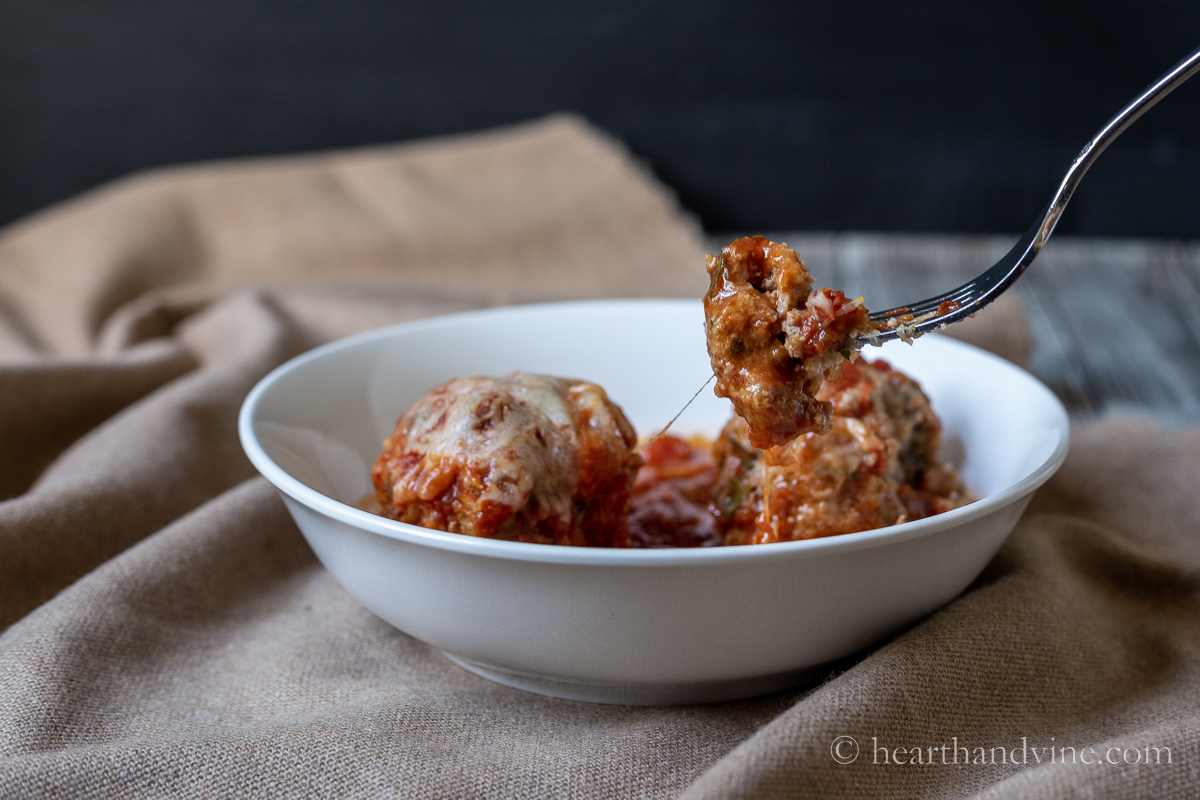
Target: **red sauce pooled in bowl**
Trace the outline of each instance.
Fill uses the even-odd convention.
[[[644,445],[640,451],[645,464],[636,475],[629,515],[629,546],[638,548],[699,547],[715,546],[723,543],[723,537],[717,526],[717,519],[710,509],[710,502],[717,477],[716,467],[706,442],[697,438],[691,442],[669,435],[663,435]]]

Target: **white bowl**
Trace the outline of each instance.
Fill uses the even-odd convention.
[[[756,546],[668,550],[593,549],[496,541],[428,530],[363,512],[354,506],[371,488],[369,468],[399,414],[431,387],[453,377],[521,370],[588,379],[604,387],[644,436],[657,432],[710,377],[699,302],[651,300],[568,303],[474,312],[398,326],[332,343],[289,361],[262,380],[244,402],[239,421],[241,441],[252,463],[277,489],[317,556],[343,586],[372,612],[479,675],[517,688],[570,699],[631,704],[710,702],[752,696],[798,683],[821,665],[879,642],[949,602],[979,574],[1014,526],[1032,494],[1061,465],[1069,441],[1064,408],[1045,386],[1015,366],[976,348],[934,335],[869,351],[919,380],[945,424],[947,451],[979,502],[939,516],[882,529],[813,540]],[[714,435],[728,418],[731,407],[707,388],[676,422],[673,431]]]

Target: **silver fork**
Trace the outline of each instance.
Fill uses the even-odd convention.
[[[1197,48],[1148,87],[1114,116],[1083,148],[1065,175],[1058,189],[1040,216],[1009,252],[994,265],[973,280],[949,292],[912,304],[870,314],[870,318],[882,326],[878,333],[861,340],[859,344],[876,343],[900,337],[907,340],[975,314],[1011,286],[1035,258],[1051,234],[1061,214],[1086,171],[1105,149],[1110,144],[1148,109],[1200,70],[1200,48]]]

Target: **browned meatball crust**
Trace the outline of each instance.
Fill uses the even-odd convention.
[[[814,395],[823,381],[836,378],[837,370],[856,353],[854,341],[876,329],[860,300],[848,300],[842,292],[825,288],[813,292],[813,280],[806,266],[789,247],[757,236],[738,239],[707,260],[710,287],[704,299],[708,351],[716,379],[716,394],[730,399],[748,427],[749,440],[757,447],[781,445],[803,433],[829,431],[831,406]]]
[[[429,391],[398,420],[371,472],[378,500],[386,516],[423,527],[476,536],[537,543],[594,546],[625,546],[628,538],[626,511],[635,475],[643,462],[635,449],[636,433],[618,406],[595,383],[516,372],[503,378],[478,377],[454,379]]]
[[[751,544],[814,538],[879,528],[948,511],[975,499],[960,486],[955,471],[937,459],[942,427],[918,384],[881,361],[846,364],[838,381],[822,385],[816,396],[832,406],[831,426],[827,434],[806,433],[782,446],[760,451],[750,442],[745,421],[734,416],[713,445],[719,475],[714,493],[714,509],[719,513],[727,544]]]

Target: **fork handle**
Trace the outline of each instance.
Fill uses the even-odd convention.
[[[908,340],[973,315],[991,302],[1016,281],[1034,259],[1048,238],[1084,174],[1101,153],[1126,129],[1152,106],[1200,70],[1200,46],[1155,81],[1110,119],[1079,153],[1065,175],[1053,197],[1036,221],[1004,257],[974,280],[940,296],[922,301],[914,306],[905,306],[871,314],[871,319],[879,323],[895,319],[910,319],[912,323],[884,329],[861,342],[876,344],[899,337]],[[950,311],[942,312],[948,302]]]
[[[1194,74],[1200,70],[1200,47],[1198,47],[1152,83],[1139,95],[1114,115],[1084,147],[1076,157],[1047,209],[1045,218],[1039,228],[1039,248],[1051,234],[1059,217],[1084,174],[1104,150],[1145,112]]]

